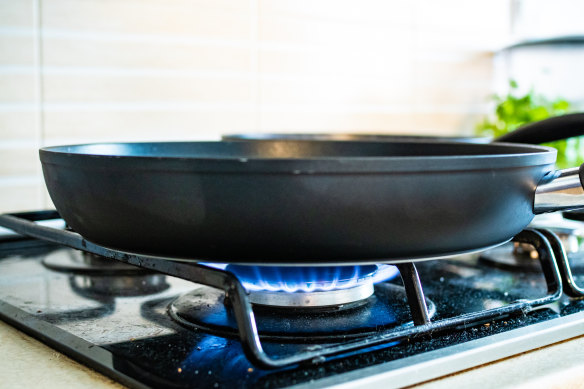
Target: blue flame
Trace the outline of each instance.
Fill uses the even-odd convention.
[[[327,291],[354,287],[366,282],[371,282],[375,283],[391,279],[398,274],[397,267],[388,265],[335,266],[331,267],[308,267],[304,266],[296,267],[259,266],[206,264],[213,267],[221,268],[231,272],[240,280],[247,291],[296,292],[304,292]]]

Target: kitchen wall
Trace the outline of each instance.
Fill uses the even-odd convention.
[[[487,99],[492,87],[492,54],[509,39],[510,1],[419,0],[313,1],[284,0],[208,1],[182,0],[0,0],[0,212],[50,207],[43,183],[36,149],[46,145],[100,141],[215,139],[222,133],[248,131],[367,131],[401,133],[470,134],[478,117],[488,110]]]
[[[584,67],[584,25],[581,20],[584,13],[584,3],[580,0],[556,0],[552,2],[545,0],[513,0],[511,8],[511,41],[519,43],[529,42],[529,45],[523,44],[514,45],[510,48],[499,53],[495,57],[494,77],[497,91],[505,94],[508,89],[508,80],[513,78],[519,85],[519,93],[533,92],[549,99],[562,98],[571,102],[573,110],[584,110],[584,75],[581,71]]]

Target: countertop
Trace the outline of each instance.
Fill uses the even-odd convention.
[[[0,388],[30,388],[39,387],[48,389],[53,388],[66,388],[70,389],[83,388],[108,389],[125,388],[110,379],[77,362],[12,327],[5,323],[0,321],[0,375]]]
[[[417,386],[422,389],[483,388],[584,388],[584,335],[549,346],[428,382]],[[39,386],[46,388],[123,388],[123,386],[100,374],[74,361],[62,354],[6,324],[0,321],[0,388],[30,387]]]

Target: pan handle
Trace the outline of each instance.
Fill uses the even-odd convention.
[[[573,168],[554,171],[548,174],[538,186],[536,189],[533,208],[534,214],[538,214],[559,211],[564,211],[584,208],[584,163],[578,168]]]
[[[500,137],[495,140],[497,142],[523,143],[539,144],[571,138],[571,137],[584,136],[584,113],[573,113],[546,119],[525,125],[514,131]]]

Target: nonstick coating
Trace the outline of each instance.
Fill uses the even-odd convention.
[[[532,207],[535,187],[553,167],[556,151],[547,147],[507,144],[419,143],[273,141],[252,142],[211,142],[105,144],[49,147],[40,151],[45,181],[57,209],[70,226],[90,241],[127,251],[221,262],[291,264],[324,264],[351,262],[394,262],[453,254],[502,243],[521,231],[534,218]]]

